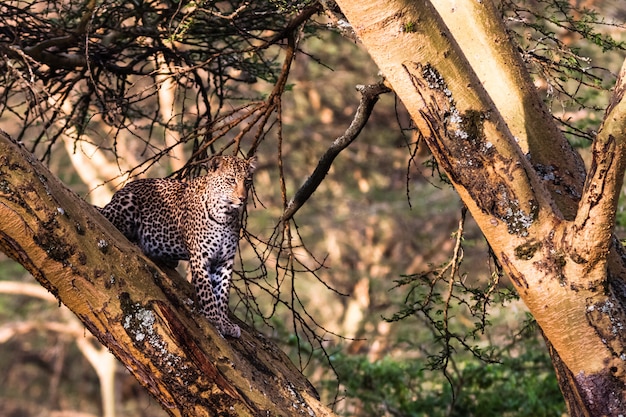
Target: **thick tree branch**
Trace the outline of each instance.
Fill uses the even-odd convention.
[[[292,218],[295,214],[316,190],[327,174],[336,156],[356,139],[366,124],[377,101],[380,95],[392,91],[382,83],[369,85],[360,85],[356,87],[362,96],[354,117],[351,123],[344,133],[341,137],[336,138],[320,159],[314,171],[297,191],[292,199],[288,204],[281,218],[281,221],[287,221]]]
[[[584,163],[577,152],[563,152],[572,147],[554,122],[553,117],[537,91],[515,44],[510,41],[500,11],[491,1],[472,1],[460,2],[453,0],[439,0],[431,2],[463,51],[466,58],[505,121],[509,130],[516,139],[523,153],[527,155],[532,165],[539,173],[564,217],[569,220],[573,219],[576,213],[576,206],[581,194],[585,177]]]
[[[325,13],[340,33],[345,37],[356,43],[358,42],[358,38],[352,27],[345,17],[341,11],[339,7],[334,0],[320,0],[320,2],[324,8]]]

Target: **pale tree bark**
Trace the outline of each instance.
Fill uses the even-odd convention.
[[[581,195],[585,177],[585,168],[582,160],[577,152],[562,152],[570,147],[539,96],[522,59],[514,44],[509,40],[499,13],[491,1],[484,2],[459,2],[452,0],[441,0],[432,3],[457,43],[470,65],[504,120],[523,153],[533,156],[531,162],[534,168],[550,180],[545,183],[552,197],[566,219],[571,219],[575,216],[577,202]]]
[[[331,411],[319,402],[316,391],[280,350],[272,343],[243,325],[241,339],[223,339],[208,322],[193,309],[193,288],[173,270],[166,275],[129,242],[91,206],[63,186],[32,154],[0,131],[0,249],[21,264],[60,301],[69,307],[97,339],[108,348],[172,416],[199,416],[332,415]]]
[[[602,128],[593,145],[593,166],[583,185],[584,172],[579,158],[550,121],[547,113],[534,93],[519,57],[515,57],[491,2],[432,2],[338,0],[338,4],[362,42],[408,110],[436,159],[469,209],[520,295],[541,327],[549,346],[570,413],[574,416],[621,415],[626,401],[626,293],[626,271],[621,247],[613,235],[616,205],[624,173],[626,110],[623,94],[626,84],[626,65],[622,70]],[[544,167],[551,167],[553,175],[545,175]],[[455,40],[470,37],[460,45]]]
[[[178,107],[176,103],[176,92],[177,86],[174,78],[175,74],[162,55],[158,55],[157,61],[157,65],[159,69],[156,78],[158,91],[159,113],[163,123],[167,127],[174,125],[174,129],[165,129],[164,135],[165,146],[170,149],[171,158],[170,163],[174,171],[181,169],[185,164],[185,156],[182,145],[180,132],[176,129],[181,122],[181,116],[178,112]]]

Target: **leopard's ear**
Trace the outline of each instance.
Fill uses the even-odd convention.
[[[217,170],[220,166],[223,160],[222,156],[218,155],[217,156],[213,156],[209,161],[207,165],[207,168],[209,172],[213,172]]]
[[[247,159],[249,173],[252,174],[256,170],[258,162],[256,155],[253,156]]]

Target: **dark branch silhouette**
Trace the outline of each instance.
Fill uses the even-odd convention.
[[[342,136],[335,139],[331,145],[320,159],[315,169],[302,186],[297,191],[292,199],[288,204],[281,218],[283,222],[290,220],[315,191],[324,179],[337,155],[354,141],[366,124],[373,109],[381,94],[392,91],[382,83],[369,85],[360,85],[355,88],[361,93],[361,99],[353,120]]]

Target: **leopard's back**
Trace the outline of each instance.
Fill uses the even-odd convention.
[[[137,243],[145,254],[153,260],[169,263],[189,259],[189,254],[186,248],[180,226],[184,213],[185,207],[181,203],[187,184],[181,181],[170,179],[141,179],[129,183],[113,195],[112,200],[101,211],[130,241]]]

